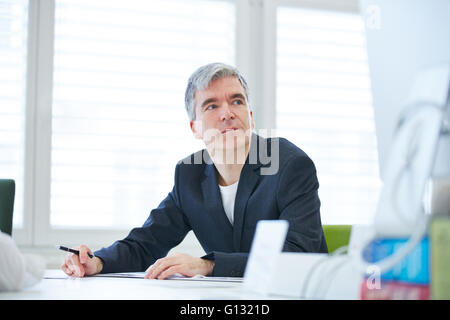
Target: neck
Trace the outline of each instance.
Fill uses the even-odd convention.
[[[239,148],[231,149],[220,149],[208,150],[208,151],[216,168],[217,172],[218,183],[222,186],[227,186],[235,183],[239,180],[241,172],[247,158],[249,151],[250,147],[250,143],[246,143],[243,147]]]
[[[227,186],[231,185],[235,183],[239,180],[240,174],[242,170],[244,164],[218,164],[220,165],[215,164],[215,165],[217,172],[217,176],[219,185],[223,186]]]

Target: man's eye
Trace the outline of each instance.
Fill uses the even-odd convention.
[[[235,100],[234,99],[233,104],[237,105],[241,105],[244,103],[240,100]]]
[[[207,110],[211,110],[217,108],[217,106],[215,105],[210,105],[205,109]]]

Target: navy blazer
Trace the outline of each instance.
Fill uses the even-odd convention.
[[[258,220],[284,219],[290,223],[283,251],[300,252],[328,252],[320,217],[320,201],[318,195],[318,183],[315,167],[311,159],[299,148],[284,138],[263,138],[252,133],[252,140],[249,154],[241,172],[236,195],[234,213],[234,226],[229,222],[223,207],[215,167],[205,149],[191,155],[178,163],[175,170],[175,179],[173,189],[157,208],[152,211],[142,227],[132,229],[126,238],[94,253],[104,262],[102,273],[144,271],[158,259],[166,256],[168,251],[180,243],[189,231],[193,231],[207,255],[202,257],[216,261],[212,276],[243,276],[248,256]],[[279,169],[273,174],[262,174],[264,169],[268,170],[271,166]],[[279,152],[279,158],[274,158],[275,152]]]

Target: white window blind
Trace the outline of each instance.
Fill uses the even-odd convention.
[[[178,160],[204,147],[201,142],[193,138],[184,107],[184,93],[189,75],[201,65],[216,61],[234,64],[235,10],[233,3],[225,1],[176,0],[166,1],[56,0],[55,15],[55,40],[52,121],[50,224],[55,228],[107,228],[126,229],[143,223],[151,210],[157,206],[173,187],[174,169]]]
[[[27,39],[27,0],[0,0],[0,178],[14,179],[16,183],[16,192],[13,221],[14,228],[23,228],[24,155],[25,141],[25,94],[27,57],[26,53]]]
[[[319,194],[321,201],[321,216],[323,224],[363,224],[370,223],[374,213],[380,185],[378,174],[377,151],[368,66],[365,45],[364,26],[361,17],[356,14],[299,8],[279,7],[277,11],[277,103],[276,122],[278,135],[289,139],[305,151],[313,160],[316,166],[320,185]]]

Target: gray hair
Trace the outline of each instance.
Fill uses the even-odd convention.
[[[190,121],[195,120],[194,95],[199,90],[203,90],[209,86],[212,81],[227,77],[233,76],[237,78],[240,82],[245,92],[248,101],[249,98],[249,93],[248,86],[246,81],[240,72],[234,67],[221,63],[213,63],[205,65],[199,68],[190,76],[186,90],[185,95],[185,107]]]

